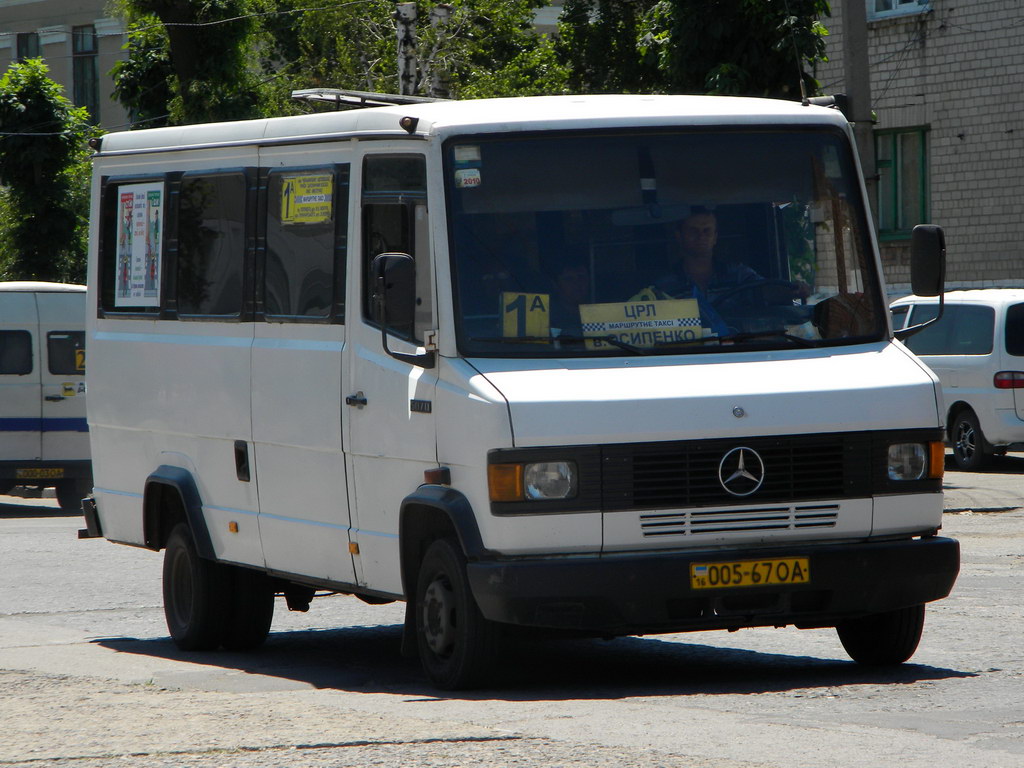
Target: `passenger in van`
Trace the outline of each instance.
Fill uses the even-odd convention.
[[[580,305],[590,302],[590,271],[585,261],[581,258],[571,257],[559,264],[553,274],[554,292],[551,299],[550,327],[568,335],[580,335],[582,331],[580,312]]]
[[[714,250],[718,240],[717,216],[710,210],[697,207],[678,223],[674,232],[679,248],[679,258],[671,264],[669,271],[631,297],[630,301],[647,301],[669,299],[694,298],[698,301],[703,325],[717,335],[724,336],[730,334],[730,328],[713,303],[715,295],[739,286],[764,280],[755,270],[742,263],[727,263],[715,258]],[[809,286],[800,281],[792,282],[792,298],[806,298],[810,292]]]

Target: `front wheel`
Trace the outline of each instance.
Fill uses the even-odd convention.
[[[180,649],[188,651],[217,649],[224,641],[229,612],[229,597],[231,586],[231,573],[221,564],[199,557],[190,528],[184,523],[177,523],[167,540],[163,566],[163,599],[166,622],[172,639]]]
[[[975,413],[970,410],[962,410],[956,417],[953,423],[952,433],[953,453],[955,464],[963,471],[977,471],[984,467],[990,457],[990,453],[987,442],[982,432],[979,421]]]
[[[874,666],[898,665],[908,660],[917,649],[924,625],[925,607],[923,604],[867,616],[841,623],[836,628],[840,641],[851,658],[859,664]]]
[[[415,605],[417,644],[422,666],[430,681],[439,688],[447,690],[471,688],[484,682],[494,658],[498,634],[497,625],[483,617],[472,595],[466,573],[466,561],[458,544],[450,539],[438,539],[431,544],[424,555],[418,575],[415,597]]]

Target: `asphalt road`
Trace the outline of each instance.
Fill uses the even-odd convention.
[[[912,662],[896,670],[867,670],[850,663],[832,630],[763,629],[596,641],[522,642],[507,655],[500,684],[489,690],[441,696],[425,684],[416,664],[398,656],[402,606],[368,606],[351,597],[318,598],[308,614],[288,613],[280,599],[271,638],[260,652],[182,654],[168,641],[160,604],[160,555],[99,540],[77,540],[81,519],[61,513],[52,499],[0,499],[0,766],[141,766],[418,766],[605,766],[847,768],[966,766],[1018,768],[1024,764],[1024,651],[1021,644],[1024,554],[1024,455],[1003,458],[984,474],[947,473],[945,532],[961,540],[964,566],[952,597],[930,606],[923,642]]]

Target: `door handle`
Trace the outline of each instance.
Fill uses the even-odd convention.
[[[58,402],[67,399],[62,395],[47,395],[43,398],[47,401],[54,402]]]
[[[368,401],[361,390],[354,395],[346,396],[345,401],[347,405],[359,408],[366,406]]]

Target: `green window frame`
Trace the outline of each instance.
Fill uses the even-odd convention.
[[[875,133],[876,160],[878,172],[878,229],[881,240],[909,239],[914,226],[929,222],[928,140],[928,127],[914,128],[879,131]]]

